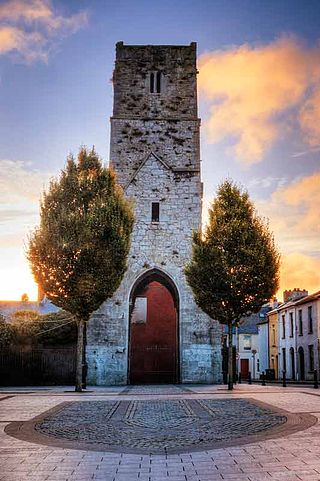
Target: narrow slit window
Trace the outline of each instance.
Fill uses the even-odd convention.
[[[161,72],[158,71],[156,74],[156,92],[159,93],[161,92]]]
[[[152,222],[159,222],[159,213],[160,209],[159,206],[159,202],[152,202]]]
[[[150,74],[150,93],[154,93],[154,74],[152,71]]]
[[[162,84],[161,72],[159,71],[154,71],[149,73],[149,89],[150,93],[154,94],[155,93],[161,93],[161,82]]]

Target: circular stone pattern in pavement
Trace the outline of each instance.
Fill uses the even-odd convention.
[[[213,448],[238,442],[240,438],[253,436],[262,432],[267,432],[287,422],[287,417],[268,408],[243,399],[182,399],[176,400],[89,401],[83,401],[67,403],[57,411],[46,415],[34,424],[34,429],[42,436],[66,441],[66,446],[77,448],[84,448],[135,453],[150,453],[159,454]],[[70,441],[75,442],[74,446],[70,445]]]

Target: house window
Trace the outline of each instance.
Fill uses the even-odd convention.
[[[308,333],[311,334],[313,333],[313,327],[312,310],[312,306],[309,306],[308,309]]]
[[[309,361],[309,371],[313,371],[314,369],[314,350],[313,345],[309,345],[308,347]]]
[[[257,361],[257,371],[260,372],[260,362],[258,358]]]
[[[286,349],[284,348],[282,348],[282,354],[283,366],[283,370],[286,371]]]
[[[159,214],[160,209],[159,202],[152,202],[152,210],[151,214],[152,218],[152,222],[157,223],[159,222]]]
[[[290,317],[290,337],[293,337],[294,333],[293,315],[292,311],[289,315]]]
[[[154,93],[154,74],[152,71],[150,74],[150,93]]]
[[[276,346],[276,332],[274,326],[272,326],[272,342],[273,346]]]
[[[303,334],[303,329],[302,314],[302,310],[301,308],[298,312],[298,316],[299,330],[299,335],[302,336]]]
[[[285,339],[285,315],[282,315],[282,338]]]
[[[151,72],[150,75],[150,82],[149,87],[150,93],[160,93],[161,91],[161,72],[157,71],[158,72]]]
[[[249,335],[244,335],[243,338],[243,346],[244,350],[251,350],[251,336]]]

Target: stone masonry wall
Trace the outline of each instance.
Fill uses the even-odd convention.
[[[196,75],[196,53],[195,44],[185,47],[159,46],[125,46],[119,42],[114,78],[114,114],[111,120],[111,162],[128,197],[134,200],[136,220],[133,233],[128,268],[121,285],[111,300],[106,301],[90,320],[87,337],[88,382],[94,384],[126,384],[128,379],[129,325],[129,300],[132,287],[139,277],[149,270],[155,268],[169,276],[176,285],[179,295],[180,382],[208,383],[221,381],[221,330],[217,322],[211,320],[196,305],[184,275],[184,266],[191,256],[192,231],[199,228],[201,217],[202,187],[200,176],[199,121],[197,116]],[[160,94],[149,94],[147,80],[149,71],[162,71],[165,77]],[[160,222],[154,224],[151,220],[151,202],[160,202]]]

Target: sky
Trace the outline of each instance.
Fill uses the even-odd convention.
[[[28,235],[39,221],[39,199],[50,178],[58,174],[70,152],[77,154],[80,145],[94,146],[105,163],[109,160],[109,118],[112,112],[113,93],[111,79],[115,56],[115,43],[122,40],[126,44],[187,44],[196,40],[198,47],[198,79],[199,115],[202,119],[201,136],[202,174],[204,185],[204,205],[206,209],[214,197],[218,185],[226,178],[231,178],[248,191],[260,215],[267,218],[281,254],[281,290],[299,287],[314,292],[320,289],[320,4],[317,0],[163,0],[156,2],[141,0],[0,0],[0,300],[18,300],[25,291],[31,299],[36,299],[37,291],[25,255]]]

